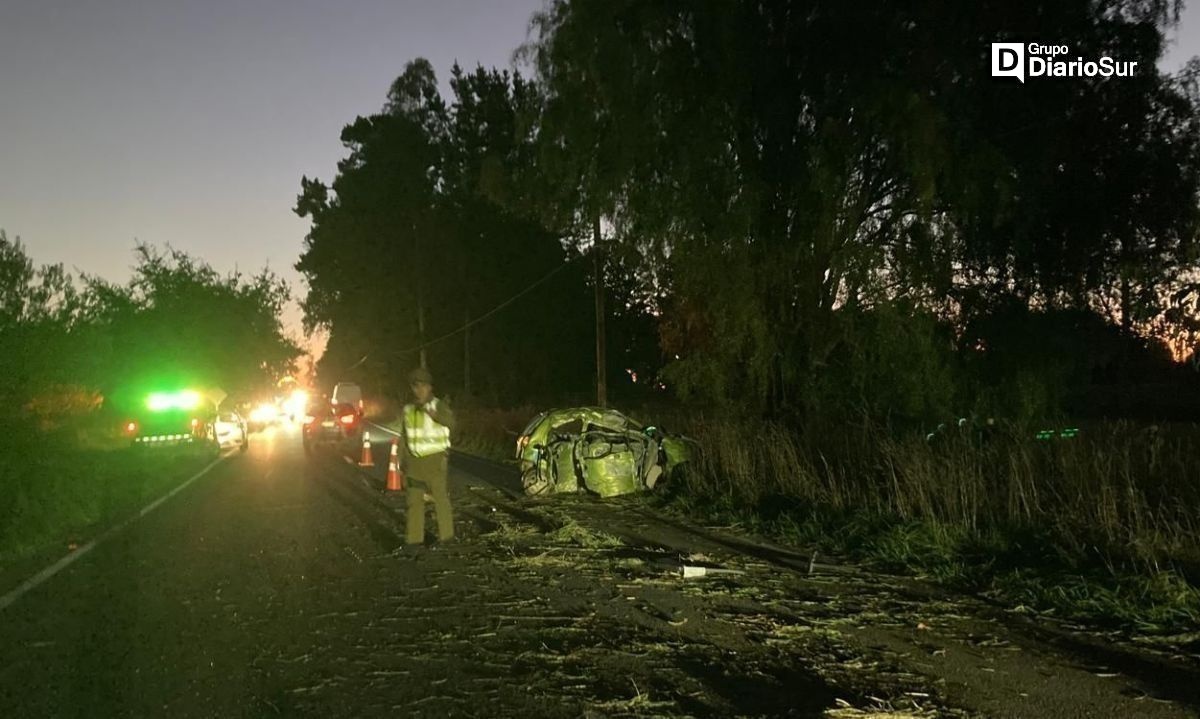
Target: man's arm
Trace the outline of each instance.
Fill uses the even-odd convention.
[[[435,422],[448,428],[452,434],[456,431],[456,419],[452,409],[447,402],[439,398],[436,398],[425,407],[425,411]]]

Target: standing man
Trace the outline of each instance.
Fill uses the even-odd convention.
[[[406,546],[422,545],[424,541],[425,509],[425,494],[432,497],[436,512],[439,541],[446,542],[454,538],[453,516],[448,489],[448,450],[450,446],[450,435],[455,426],[455,418],[448,405],[434,396],[432,375],[424,368],[417,368],[410,373],[409,380],[415,402],[405,405],[403,423],[405,440],[402,444],[401,467],[407,479]]]

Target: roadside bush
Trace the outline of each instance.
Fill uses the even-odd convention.
[[[80,429],[87,424],[88,418],[99,410],[103,402],[101,394],[93,389],[76,384],[57,384],[49,387],[33,395],[22,409],[35,423],[38,429],[47,432],[70,426]]]
[[[838,313],[842,338],[803,393],[804,416],[808,422],[818,420],[840,424],[865,418],[894,428],[912,429],[932,419],[952,414],[964,381],[956,353],[954,339],[948,328],[931,315],[902,302],[881,304],[869,311],[846,309]]]

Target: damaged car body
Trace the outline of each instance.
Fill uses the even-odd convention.
[[[532,495],[568,492],[590,491],[604,498],[653,489],[690,458],[689,447],[683,438],[669,434],[654,426],[644,426],[617,411],[594,407],[545,411],[529,423],[518,440],[516,455],[520,462],[522,481],[526,493]]]

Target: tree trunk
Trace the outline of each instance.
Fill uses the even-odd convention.
[[[464,382],[464,397],[469,397],[471,393],[470,354],[470,332],[469,328],[470,320],[470,314],[469,309],[464,308],[464,368],[463,372]]]

